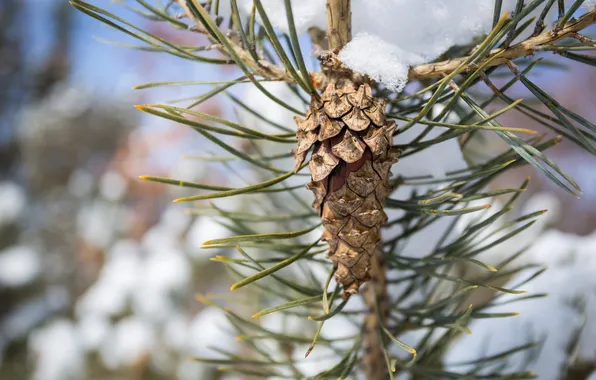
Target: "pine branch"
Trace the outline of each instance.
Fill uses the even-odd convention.
[[[295,81],[284,68],[276,65],[264,59],[256,60],[253,59],[249,51],[244,48],[237,43],[231,42],[230,46],[233,50],[233,53],[239,57],[246,66],[253,70],[255,74],[259,75],[267,79],[284,81],[290,83],[295,83]],[[178,4],[182,7],[186,15],[191,19],[195,21],[198,26],[202,24],[197,18],[191,10],[189,3],[199,8],[198,0],[177,0]],[[224,54],[228,56],[233,55],[223,46],[218,43],[218,49]]]
[[[554,43],[565,38],[571,37],[575,38],[579,32],[596,23],[596,9],[592,9],[581,17],[568,23],[558,31],[551,30],[530,38],[513,46],[506,48],[500,48],[492,50],[488,56],[481,61],[469,65],[461,72],[469,72],[474,70],[485,62],[491,61],[486,65],[489,67],[505,64],[509,61],[526,56],[530,56],[540,51],[542,46],[552,45]],[[421,80],[430,78],[441,77],[449,74],[456,70],[463,63],[470,57],[460,57],[439,62],[419,65],[410,69],[409,76],[409,80]]]
[[[576,184],[542,152],[561,140],[537,136],[524,140],[514,134],[528,130],[504,127],[495,118],[512,108],[548,122],[558,132],[588,148],[596,141],[596,126],[553,100],[526,78],[537,62],[512,68],[511,82],[497,89],[490,77],[495,65],[554,48],[566,55],[571,48],[555,42],[568,37],[587,43],[580,31],[595,23],[595,10],[576,20],[563,19],[555,30],[531,37],[516,45],[491,51],[508,37],[516,38],[531,22],[521,20],[543,2],[535,0],[512,20],[500,17],[500,1],[495,1],[495,28],[471,55],[412,68],[411,80],[433,78],[424,89],[396,96],[387,89],[370,87],[365,77],[344,67],[335,55],[351,38],[350,0],[327,0],[327,32],[311,29],[311,37],[318,48],[322,74],[306,71],[290,0],[280,1],[286,8],[289,32],[286,36],[275,30],[262,0],[252,0],[253,12],[245,18],[238,10],[238,0],[231,0],[232,13],[227,21],[216,10],[220,1],[170,0],[180,5],[193,24],[185,24],[166,10],[149,7],[147,17],[208,36],[207,46],[180,46],[143,30],[82,0],[71,0],[77,8],[111,26],[122,23],[120,30],[148,45],[144,48],[210,64],[236,64],[244,76],[225,82],[151,82],[136,88],[207,84],[217,86],[195,98],[187,108],[153,104],[136,107],[145,112],[191,127],[229,156],[194,157],[219,163],[241,179],[253,183],[232,164],[252,166],[259,183],[234,188],[145,175],[142,179],[194,189],[202,193],[175,200],[181,202],[242,196],[256,209],[207,207],[190,210],[196,214],[213,216],[232,236],[206,241],[202,248],[235,247],[240,256],[216,256],[211,259],[225,266],[236,280],[232,288],[242,292],[234,301],[247,304],[246,293],[263,300],[248,319],[235,311],[199,296],[199,301],[224,310],[242,344],[242,352],[222,353],[226,359],[196,359],[246,376],[325,379],[359,377],[384,380],[393,378],[392,368],[420,379],[488,378],[485,371],[498,359],[490,356],[480,357],[473,372],[443,368],[442,355],[472,319],[505,316],[468,308],[467,293],[477,288],[519,295],[518,287],[496,287],[495,281],[510,277],[524,268],[510,265],[526,248],[517,251],[495,266],[483,262],[479,256],[525,231],[542,212],[531,213],[512,220],[507,216],[515,199],[527,188],[527,180],[520,188],[490,189],[486,187],[498,174],[528,162],[571,193],[580,191]],[[406,157],[462,135],[471,136],[480,128],[496,132],[512,150],[443,175],[423,175],[390,179],[390,168],[399,154]],[[304,117],[297,117],[296,140],[293,136],[294,128],[269,118],[269,106],[256,107],[254,102],[242,102],[228,91],[234,84],[250,82],[280,108]],[[415,234],[429,234],[440,218],[455,218],[468,213],[476,213],[458,236],[455,219],[422,259],[401,253]],[[291,352],[294,346],[311,343],[307,355],[318,345],[333,350],[338,362],[314,376],[301,374]],[[218,95],[226,95],[240,108],[280,133],[265,132],[238,113],[231,121],[195,110],[196,106]],[[277,330],[257,318],[272,313],[312,320],[318,326],[313,338]],[[505,91],[518,81],[528,87],[557,117],[552,117],[519,100],[510,99]],[[324,322],[337,317],[359,324],[359,333],[339,339],[325,337]],[[394,145],[395,119],[406,121],[399,131],[426,126],[414,140],[407,142],[398,135]],[[297,191],[305,176],[311,177],[315,214]],[[296,144],[294,171],[284,159],[291,156],[288,147],[279,155],[268,151],[275,144]],[[484,81],[495,94],[485,101],[471,87]],[[411,330],[425,331],[425,338],[409,342],[417,351],[400,341]],[[366,308],[344,308],[361,287]],[[529,372],[505,373],[499,368],[489,378],[530,378]],[[494,203],[495,213],[484,212],[492,205],[470,202],[506,196],[511,197],[503,204]],[[285,92],[272,91],[262,83],[269,80],[289,82]],[[314,216],[321,221],[325,233],[313,243],[310,233],[315,227]],[[389,197],[394,185],[412,186],[412,194]],[[489,115],[485,108],[499,98],[509,105]],[[472,265],[490,273],[471,276],[457,269]],[[217,49],[226,57],[218,60],[195,52]],[[289,348],[285,363],[273,358],[272,351]],[[469,46],[447,52],[444,58],[469,54]],[[324,268],[329,274],[323,287],[313,268]],[[407,363],[387,346],[402,349],[413,357]],[[434,127],[448,127],[442,134],[430,139],[428,133]],[[387,231],[382,241],[380,235],[382,225],[400,228]],[[290,95],[303,100],[304,106],[291,104]],[[233,137],[242,147],[250,145],[250,150],[239,149],[229,138]],[[387,209],[398,209],[400,214],[386,216]],[[505,357],[520,348],[499,355],[499,366]],[[456,75],[466,71],[470,72],[462,81]],[[437,115],[435,106],[445,106]],[[270,232],[270,223],[280,224]],[[457,122],[446,119],[457,114]],[[334,276],[337,286],[329,288]],[[580,131],[570,122],[581,124]],[[267,347],[258,345],[267,339]],[[308,360],[316,360],[317,351]]]
[[[329,43],[329,49],[334,50],[339,50],[351,40],[351,0],[327,0],[327,36]]]
[[[487,68],[504,64],[511,60],[532,55],[540,51],[542,46],[548,46],[562,39],[570,37],[576,38],[578,33],[596,23],[596,8],[577,19],[566,24],[558,31],[550,30],[510,47],[495,49],[483,60],[469,65],[460,72],[471,72],[487,61]],[[329,49],[338,50],[351,40],[351,26],[347,27],[346,25],[351,25],[351,12],[345,12],[350,7],[350,0],[329,0],[327,5],[328,9],[328,33]],[[280,80],[292,84],[297,83],[284,67],[279,66],[264,59],[254,60],[248,50],[234,42],[232,46],[235,54],[240,57],[244,64],[251,69],[258,75],[270,80]],[[450,74],[470,57],[466,56],[428,64],[422,64],[411,68],[409,74],[409,80],[421,80],[440,77]],[[188,3],[196,4],[198,0],[177,0],[178,4],[183,8],[186,15],[197,23],[197,25],[201,25],[190,9]],[[310,76],[315,83],[325,83],[320,73],[310,72]],[[220,45],[216,45],[223,54],[230,56],[230,52]],[[494,58],[497,54],[500,57]]]

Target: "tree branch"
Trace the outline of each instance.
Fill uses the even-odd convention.
[[[468,72],[474,70],[495,55],[502,52],[501,56],[488,63],[487,67],[504,64],[509,61],[518,58],[534,54],[539,51],[541,46],[552,44],[564,38],[572,37],[577,33],[590,26],[596,23],[596,9],[593,9],[576,20],[569,22],[558,32],[548,31],[510,47],[506,48],[495,49],[483,60],[465,68],[462,72]],[[418,80],[444,76],[450,74],[469,57],[461,57],[439,62],[419,65],[411,68],[409,72],[409,80]]]
[[[542,46],[549,45],[568,37],[575,37],[578,33],[592,25],[596,24],[596,9],[592,9],[581,17],[566,24],[558,31],[548,31],[507,48],[495,49],[483,60],[463,69],[462,73],[472,71],[498,53],[503,52],[501,56],[490,61],[487,66],[488,67],[504,64],[509,61],[526,56],[532,55],[540,51]],[[351,19],[350,0],[327,0],[328,13],[327,17],[329,46],[330,50],[337,50],[344,46],[351,38],[351,28],[348,24]],[[294,79],[287,72],[284,67],[278,66],[266,60],[255,61],[247,50],[237,43],[232,44],[235,53],[254,73],[268,79],[284,81],[290,83],[295,83]],[[469,57],[459,57],[444,61],[419,65],[411,68],[409,72],[409,80],[420,80],[439,77],[450,74]],[[184,10],[188,17],[192,19],[200,26],[200,21],[195,18],[186,4],[186,0],[176,0]],[[311,72],[311,77],[315,83],[324,83],[323,73]],[[220,51],[229,56],[228,52],[222,47]],[[195,2],[198,0],[189,0]]]
[[[351,0],[327,0],[327,10],[326,14],[327,18],[327,36],[329,43],[329,49],[333,51],[337,52],[351,40]]]
[[[261,60],[255,61],[249,52],[237,43],[230,40],[234,52],[242,61],[249,68],[254,71],[254,73],[268,79],[275,80],[285,81],[289,83],[295,83],[294,79],[289,75],[285,68],[276,65],[266,60]],[[177,0],[178,4],[182,7],[186,15],[191,19],[199,26],[201,26],[200,20],[196,19],[187,4],[187,0]],[[219,49],[225,55],[230,56],[229,52],[221,45]],[[197,6],[199,6],[197,0],[190,0]],[[205,34],[209,36],[209,32]]]

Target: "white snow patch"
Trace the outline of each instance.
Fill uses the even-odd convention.
[[[406,58],[412,58],[398,47],[386,41],[380,37],[366,33],[360,33],[340,52],[339,59],[346,65],[354,71],[367,74],[372,80],[383,83],[390,89],[399,93],[405,87],[408,77],[409,64]]]
[[[160,225],[162,225],[174,235],[180,235],[185,231],[189,224],[191,217],[189,214],[185,213],[183,209],[177,207],[169,206],[164,212],[161,216]]]
[[[232,326],[227,319],[223,311],[215,307],[208,307],[199,313],[191,322],[188,328],[187,333],[186,348],[187,354],[199,357],[212,357],[217,354],[207,347],[217,347],[230,352],[235,352],[237,344],[231,335],[234,330]]]
[[[88,204],[83,206],[79,211],[77,215],[77,231],[79,235],[89,243],[101,248],[104,248],[112,241],[115,230],[119,220],[118,215],[118,207],[105,201],[100,200],[96,200]]]
[[[21,187],[12,181],[4,181],[0,183],[0,227],[13,222],[21,215],[25,207],[26,197]]]
[[[83,197],[89,195],[93,189],[94,181],[93,175],[87,171],[79,168],[74,171],[70,176],[67,184],[67,188],[70,194],[76,197]]]
[[[135,317],[127,317],[117,323],[112,332],[101,348],[100,354],[103,361],[107,367],[113,369],[129,367],[142,360],[150,353],[155,341],[155,332],[152,326],[147,322]]]
[[[207,216],[199,216],[192,224],[187,234],[186,243],[186,247],[192,258],[198,261],[206,261],[216,253],[212,250],[206,250],[201,248],[202,243],[210,239],[230,237],[232,233],[226,228],[217,222],[214,218]]]
[[[410,66],[432,61],[453,46],[468,44],[478,37],[491,32],[494,7],[494,0],[352,0],[352,32],[355,38],[346,45],[340,54],[340,58],[347,66],[376,80],[380,81],[393,90],[400,91],[407,80],[407,70]],[[326,28],[325,11],[325,1],[320,0],[291,1],[298,33],[304,32],[310,27]],[[277,0],[263,0],[263,6],[273,26],[285,33],[289,31],[284,2]],[[502,6],[502,13],[513,10],[517,0],[504,0]],[[252,2],[247,1],[241,5],[246,16],[252,9]],[[539,7],[526,16],[526,19],[536,16],[543,11],[543,7]],[[596,0],[587,0],[582,7],[588,9],[596,5]],[[551,10],[545,21],[548,26],[552,25],[554,10]],[[527,34],[517,38],[527,38]]]
[[[186,341],[188,328],[188,321],[185,315],[177,314],[167,319],[163,329],[163,341],[167,347],[174,350],[179,351],[183,349]]]
[[[23,246],[12,246],[0,252],[0,286],[15,287],[19,287],[31,282],[38,276],[41,270],[41,259],[38,252],[29,247]]]
[[[93,351],[98,349],[102,345],[110,331],[111,326],[107,318],[97,315],[87,315],[78,321],[78,330],[77,332],[80,338],[82,347],[88,351]]]
[[[107,259],[97,281],[77,300],[76,310],[78,315],[94,314],[102,316],[111,316],[116,315],[125,309],[130,298],[131,293],[137,284],[141,264],[138,244],[131,240],[121,240],[115,244],[113,248],[108,252]]]
[[[462,169],[467,167],[460,146],[454,138],[434,145],[431,149],[425,149],[406,157],[400,158],[400,162],[391,169],[394,176],[412,177],[430,175],[436,179],[444,178],[448,172]],[[401,250],[402,255],[412,257],[422,257],[430,253],[451,222],[450,218],[440,218],[436,222],[431,224],[422,231],[412,234],[408,239],[404,241]],[[443,184],[435,184],[431,185],[400,186],[392,193],[391,198],[401,200],[409,199],[414,188],[418,194],[422,194],[434,188],[440,188]],[[416,124],[411,128],[397,135],[394,139],[395,143],[406,144],[414,139],[424,130],[425,126]],[[444,132],[445,128],[434,127],[422,141],[435,138]],[[387,209],[386,211],[390,220],[400,217],[404,214],[403,210],[395,209]],[[402,232],[402,226],[396,225],[387,229],[386,236],[390,237]]]
[[[150,253],[146,258],[141,267],[139,281],[135,289],[133,296],[135,311],[137,315],[141,315],[150,320],[155,321],[160,321],[164,320],[174,311],[173,296],[183,293],[189,286],[191,275],[190,265],[185,256],[180,252],[176,250],[159,250]]]
[[[447,354],[445,362],[452,366],[458,362],[479,359],[478,355],[492,355],[535,340],[545,339],[537,359],[529,365],[529,369],[534,370],[540,379],[548,380],[560,378],[560,370],[567,360],[567,350],[575,334],[579,333],[579,339],[575,348],[575,358],[580,361],[593,362],[596,358],[596,281],[594,274],[596,263],[596,234],[583,237],[556,231],[549,231],[538,239],[536,245],[527,253],[533,261],[548,265],[548,270],[542,275],[522,286],[530,294],[549,293],[548,297],[525,300],[491,308],[485,312],[520,312],[518,317],[474,320],[469,327],[474,334],[464,336]],[[527,353],[519,353],[513,355],[508,366],[512,368],[523,363]],[[505,287],[511,287],[528,277],[530,273],[526,271],[513,278]],[[515,299],[514,295],[506,295],[500,298],[500,302]],[[466,370],[467,366],[458,366],[459,370]]]
[[[64,320],[57,320],[33,332],[29,339],[29,345],[35,359],[35,370],[33,376],[33,380],[77,380],[83,378],[84,368],[84,352],[81,348],[79,338],[77,335],[75,327],[70,321]]]
[[[246,105],[250,107],[255,113],[272,122],[287,128],[294,129],[295,125],[293,118],[296,114],[286,108],[281,106],[272,100],[255,86],[248,86],[243,95]],[[292,90],[288,85],[282,82],[267,82],[262,84],[265,89],[273,95],[293,107],[299,109],[305,108],[303,101]],[[242,121],[245,125],[264,133],[281,133],[282,131],[249,112],[242,109],[239,114]],[[267,154],[275,154],[268,151]],[[278,146],[284,144],[274,144]]]
[[[141,243],[143,248],[148,251],[152,251],[167,250],[172,249],[178,247],[178,240],[176,235],[173,230],[164,224],[159,223],[148,230],[143,237]]]
[[[125,195],[127,187],[127,182],[125,178],[117,172],[113,171],[108,171],[101,177],[99,185],[101,194],[107,199],[113,201],[117,201],[121,199]]]
[[[312,26],[317,26],[324,28],[326,24],[325,11],[325,1],[321,0],[291,0],[292,10],[294,18],[294,22],[297,33],[302,33]],[[284,1],[276,0],[260,0],[269,20],[273,26],[285,33],[289,33],[289,29]],[[246,15],[249,15],[252,10],[253,5],[253,1],[241,1],[239,4]],[[261,20],[259,15],[258,19]]]

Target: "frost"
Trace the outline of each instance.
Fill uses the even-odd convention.
[[[57,320],[44,327],[33,332],[30,338],[29,343],[31,350],[34,354],[35,360],[35,371],[32,378],[35,380],[74,380],[83,378],[84,364],[84,353],[81,349],[79,340],[75,328],[71,322],[66,320]]]
[[[546,380],[561,378],[560,371],[567,361],[569,348],[579,362],[593,362],[596,358],[596,342],[593,338],[596,334],[596,279],[593,274],[596,266],[596,258],[593,254],[596,248],[596,234],[582,237],[557,231],[550,231],[539,238],[536,244],[527,254],[535,262],[548,265],[548,271],[522,286],[530,295],[544,293],[548,293],[547,297],[524,300],[490,308],[485,312],[520,312],[517,317],[474,320],[469,327],[474,334],[464,336],[447,354],[446,363],[453,365],[458,362],[479,359],[478,355],[489,356],[535,340],[545,339],[536,360],[527,367],[536,372],[538,378]],[[529,277],[532,272],[524,271],[511,280],[505,287],[512,287]],[[522,365],[528,353],[520,353],[512,356],[509,366],[513,368],[517,365]],[[498,302],[510,301],[520,296],[505,295]],[[572,345],[574,336],[580,337],[576,344]],[[459,370],[465,369],[462,365]]]
[[[17,287],[23,286],[32,281],[37,277],[41,270],[41,260],[38,252],[29,247],[23,246],[13,246],[0,252],[0,286]]]

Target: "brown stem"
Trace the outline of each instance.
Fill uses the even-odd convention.
[[[389,373],[383,350],[384,342],[384,337],[380,326],[386,326],[389,315],[389,299],[387,289],[386,267],[381,248],[378,249],[375,256],[371,259],[371,278],[367,285],[364,296],[365,302],[368,308],[368,312],[365,318],[365,327],[363,339],[363,344],[364,354],[362,360],[366,380],[383,380],[389,378]]]
[[[351,0],[327,0],[327,35],[329,43],[329,49],[337,52],[351,40]]]

